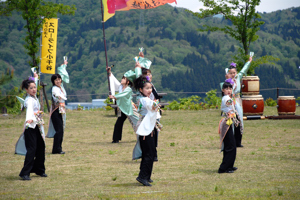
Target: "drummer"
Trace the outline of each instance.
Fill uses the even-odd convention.
[[[241,80],[243,76],[247,76],[247,71],[249,70],[250,64],[252,60],[252,57],[250,57],[248,62],[246,62],[241,71],[238,74],[236,67],[236,63],[231,63],[229,69],[229,74],[230,78],[234,81],[233,87],[233,91],[232,92],[235,97],[236,102],[235,107],[235,108],[238,112],[241,119],[239,120],[241,121],[240,126],[242,126],[241,128],[237,127],[235,130],[235,133],[236,147],[243,147],[242,143],[241,145],[242,138],[242,134],[240,130],[244,128],[243,119],[243,115],[242,102],[240,94],[241,90]]]

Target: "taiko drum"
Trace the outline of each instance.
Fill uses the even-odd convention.
[[[260,84],[259,80],[260,80],[258,76],[245,76],[247,77],[243,77],[242,80],[241,90],[242,94],[247,95],[258,95],[259,93],[260,88]]]
[[[263,115],[264,107],[264,100],[262,96],[263,95],[243,95],[242,98],[242,104],[244,115],[244,116],[255,115]]]
[[[277,105],[278,115],[295,115],[296,107],[296,101],[294,96],[279,96],[277,99]]]

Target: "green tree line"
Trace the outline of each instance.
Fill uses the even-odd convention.
[[[133,57],[138,56],[138,47],[145,47],[145,57],[153,61],[151,68],[153,75],[153,81],[158,91],[169,91],[170,93],[166,98],[184,97],[184,95],[174,95],[170,92],[206,92],[212,89],[219,91],[219,83],[224,81],[225,69],[233,60],[232,56],[236,55],[239,45],[235,40],[219,32],[198,32],[197,28],[214,23],[230,25],[230,21],[219,16],[202,19],[197,18],[183,9],[167,5],[149,10],[132,10],[124,12],[119,12],[105,23],[109,65],[114,64],[113,73],[119,80],[127,70],[134,68]],[[108,93],[102,30],[100,5],[99,1],[92,1],[84,2],[77,0],[56,0],[55,3],[74,4],[77,9],[74,16],[67,16],[59,15],[57,62],[57,66],[63,63],[63,56],[68,56],[68,71],[70,75],[70,84],[65,85],[67,91],[70,96],[68,101],[89,101],[93,98],[106,98]],[[261,88],[296,88],[300,80],[299,58],[300,52],[299,22],[300,18],[300,7],[269,13],[259,13],[265,23],[257,33],[260,37],[252,45],[250,51],[254,51],[257,57],[271,55],[280,59],[275,65],[262,65],[253,72],[259,76],[261,81]],[[30,75],[29,65],[27,63],[28,57],[24,52],[25,23],[19,12],[13,12],[11,17],[1,16],[0,31],[0,71],[5,71],[9,66],[15,70],[15,76],[13,80],[2,87],[2,93],[8,91],[14,86],[19,86],[22,80]],[[51,75],[45,74],[40,78],[48,84],[47,91],[50,95],[51,84],[50,79]],[[272,91],[263,94],[265,99],[269,97],[275,98],[276,93]],[[289,91],[296,96],[300,96],[299,91]]]

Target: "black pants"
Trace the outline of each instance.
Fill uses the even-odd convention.
[[[123,125],[125,121],[127,118],[127,117],[121,110],[121,116],[119,117],[118,118],[115,124],[114,128],[113,137],[113,141],[118,141],[122,139],[122,133]]]
[[[25,128],[24,136],[25,140],[25,144],[27,152],[25,158],[24,165],[19,175],[22,176],[26,175],[30,175],[30,173],[34,173],[41,174],[45,173],[45,164],[44,166],[45,160],[45,144],[38,127],[37,125],[35,129],[30,128],[26,129]]]
[[[224,171],[228,170],[234,166],[234,164],[236,157],[236,142],[233,133],[232,127],[231,125],[223,141],[224,142],[223,159],[223,160],[220,166],[219,170],[220,172],[224,172]]]
[[[237,128],[236,126],[234,130],[235,132],[234,136],[236,141],[236,146],[239,147],[241,146],[242,136],[241,132],[240,131],[240,124]]]
[[[140,144],[142,152],[142,159],[140,165],[140,167],[139,178],[149,180],[151,177],[153,166],[154,159],[155,153],[155,149],[154,134],[152,137],[150,133],[147,137],[146,135],[144,140],[144,136],[139,136]]]
[[[64,132],[63,123],[62,114],[59,113],[59,109],[57,109],[52,113],[51,118],[52,122],[56,133],[55,133],[54,137],[52,153],[60,153],[62,150],[62,145]]]
[[[157,153],[158,139],[158,132],[156,128],[154,128],[154,133],[153,138],[154,136],[155,150],[155,156],[153,157],[157,158]]]

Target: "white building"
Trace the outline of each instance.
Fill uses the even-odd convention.
[[[107,99],[93,99],[92,102],[73,102],[67,103],[66,108],[72,110],[77,109],[79,105],[83,107],[83,110],[87,110],[95,108],[101,108],[107,105],[103,102]]]

